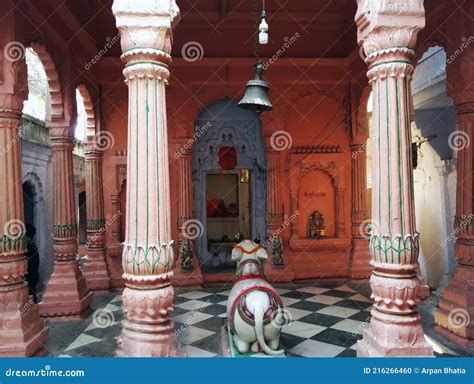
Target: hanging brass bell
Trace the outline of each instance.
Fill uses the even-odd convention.
[[[244,96],[238,104],[241,107],[245,109],[254,111],[258,113],[269,111],[273,109],[272,105],[268,97],[269,85],[267,82],[262,79],[264,68],[263,64],[258,60],[255,66],[256,71],[256,75],[255,79],[249,81],[246,85],[246,91]]]

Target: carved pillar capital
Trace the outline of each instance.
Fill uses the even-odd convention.
[[[92,144],[86,144],[85,146],[84,157],[86,161],[101,161],[103,158],[103,151]]]
[[[358,29],[357,39],[359,44],[363,45],[369,66],[376,57],[385,57],[382,55],[395,56],[414,49],[416,45],[417,34],[425,25],[425,13],[423,0],[413,0],[409,1],[399,0],[384,1],[374,0],[357,0],[358,7],[355,18]]]
[[[138,2],[130,0],[114,0],[112,8],[121,37],[122,59],[126,64],[124,71],[124,75],[127,81],[134,78],[142,78],[157,79],[167,81],[169,74],[168,66],[171,62],[172,30],[179,20],[179,9],[176,4],[175,0],[146,0]]]

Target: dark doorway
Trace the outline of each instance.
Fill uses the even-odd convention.
[[[86,192],[80,192],[79,195],[79,240],[78,238],[79,244],[85,244],[87,239],[87,223],[86,225],[87,219],[86,196]]]
[[[28,283],[29,292],[33,297],[34,301],[37,302],[37,288],[39,280],[39,254],[36,242],[36,229],[35,225],[37,208],[34,187],[29,182],[25,182],[23,186],[24,218],[27,242],[27,251],[26,256],[28,265],[26,278]]]

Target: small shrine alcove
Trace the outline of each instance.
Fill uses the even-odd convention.
[[[232,246],[235,241],[235,237],[238,233],[244,238],[253,239],[259,235],[264,236],[266,232],[265,218],[266,214],[266,164],[260,119],[256,113],[240,108],[234,100],[224,99],[206,106],[199,115],[195,123],[195,141],[193,149],[193,193],[195,218],[202,224],[202,235],[195,239],[196,246],[203,273],[233,271],[235,266],[231,259]]]

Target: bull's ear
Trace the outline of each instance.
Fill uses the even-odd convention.
[[[256,252],[256,256],[260,259],[268,259],[268,255],[266,249],[262,247],[260,247]]]
[[[234,247],[232,251],[231,256],[232,261],[238,261],[242,258],[243,254],[243,252],[241,248],[239,247]]]

